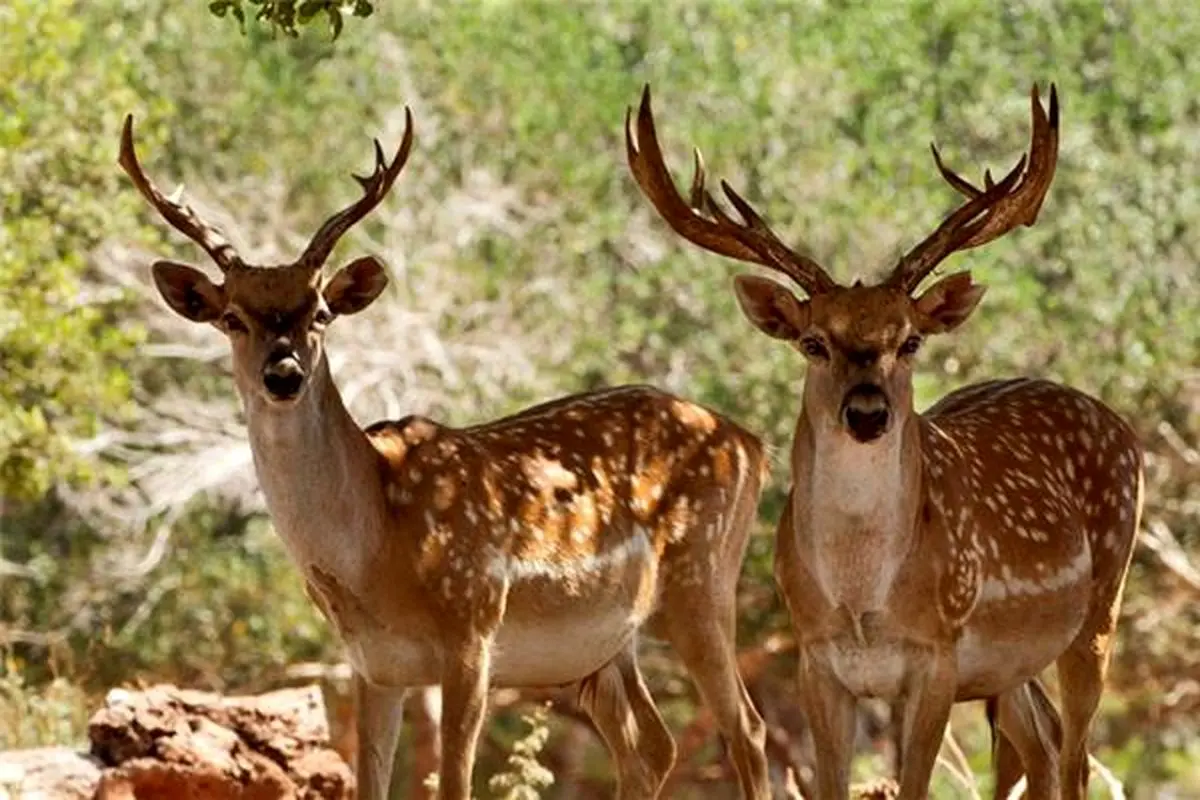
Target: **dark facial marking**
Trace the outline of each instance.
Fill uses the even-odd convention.
[[[869,367],[878,361],[880,357],[880,351],[873,348],[859,348],[851,347],[845,349],[845,356],[853,365],[861,367]]]
[[[276,309],[264,312],[254,312],[253,315],[257,321],[267,333],[279,336],[286,334],[293,330],[301,319],[307,315],[309,309],[305,307],[288,311]]]

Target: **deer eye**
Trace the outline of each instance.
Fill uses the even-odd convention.
[[[907,356],[915,354],[919,349],[922,342],[921,337],[913,335],[907,338],[901,345],[898,351],[901,356]]]
[[[232,332],[243,333],[247,332],[247,328],[245,324],[238,315],[232,312],[226,312],[221,318],[221,324],[227,331]]]
[[[329,311],[325,309],[318,309],[314,315],[312,322],[315,327],[323,327],[329,324],[333,319],[333,314]]]
[[[822,341],[814,337],[806,337],[800,341],[800,347],[803,353],[809,357],[816,358],[826,359],[830,356],[828,350]]]

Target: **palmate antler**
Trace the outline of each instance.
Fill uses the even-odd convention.
[[[1033,225],[1053,179],[1056,167],[1059,129],[1059,111],[1056,87],[1051,83],[1048,115],[1042,106],[1036,84],[1031,91],[1032,121],[1031,147],[1028,156],[1023,155],[1013,169],[998,182],[993,182],[989,172],[985,172],[984,189],[980,190],[944,165],[936,146],[931,147],[938,170],[948,183],[967,198],[966,202],[945,218],[936,230],[902,257],[885,282],[911,293],[940,262],[953,253],[986,244],[1021,225]]]
[[[627,112],[625,132],[628,162],[638,186],[670,227],[686,239],[709,251],[742,261],[759,264],[785,274],[812,296],[838,287],[821,265],[784,245],[755,210],[725,182],[721,184],[723,192],[744,221],[738,223],[722,211],[705,187],[705,171],[699,151],[695,150],[695,165],[690,204],[680,195],[666,166],[657,137],[651,108],[650,87],[645,85],[637,118],[637,141],[635,145],[632,128],[632,109]]]

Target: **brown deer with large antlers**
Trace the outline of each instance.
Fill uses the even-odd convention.
[[[411,115],[399,151],[389,164],[376,141],[376,170],[362,179],[363,197],[325,222],[297,262],[273,267],[247,265],[219,232],[183,203],[167,198],[145,175],[135,155],[130,117],[121,142],[120,163],[143,196],[169,223],[200,245],[220,267],[225,279],[217,285],[193,267],[161,260],[151,267],[159,292],[173,310],[191,321],[215,325],[230,341],[235,383],[244,405],[254,462],[275,528],[304,578],[311,597],[337,630],[356,675],[359,797],[378,800],[388,793],[405,689],[440,684],[443,691],[439,796],[452,800],[467,799],[489,686],[533,687],[578,684],[579,696],[616,761],[620,797],[655,798],[676,757],[674,743],[643,682],[635,655],[638,631],[649,628],[669,639],[719,722],[746,798],[769,798],[764,729],[735,665],[735,590],[767,464],[758,438],[710,410],[651,388],[634,386],[574,395],[477,427],[451,428],[417,416],[360,428],[344,406],[324,352],[325,330],[337,317],[361,312],[381,294],[388,279],[375,257],[361,257],[325,279],[321,271],[337,240],[385,197],[404,165],[412,143]]]
[[[778,530],[775,576],[792,618],[799,647],[800,699],[814,731],[817,790],[822,798],[846,797],[857,697],[891,698],[900,714],[900,797],[924,798],[953,702],[989,698],[1001,734],[1027,769],[1032,796],[1083,798],[1088,774],[1086,739],[1100,696],[1142,503],[1142,455],[1134,433],[1117,414],[1084,393],[1043,380],[995,380],[956,390],[922,414],[914,410],[912,373],[922,338],[954,330],[968,318],[985,293],[968,272],[952,273],[916,295],[921,281],[950,254],[989,243],[1019,225],[1033,224],[1051,183],[1057,160],[1058,106],[1052,86],[1048,115],[1033,87],[1031,151],[1004,178],[977,188],[946,168],[934,147],[939,172],[966,200],[876,285],[840,285],[816,262],[786,247],[745,200],[725,183],[722,189],[742,220],[725,213],[706,189],[698,152],[690,202],[681,198],[665,165],[656,136],[647,86],[636,122],[636,142],[627,117],[627,157],[638,184],[666,222],[683,237],[709,251],[781,272],[809,295],[803,301],[774,280],[740,275],[734,285],[743,312],[760,331],[795,345],[809,362],[791,457],[792,487]],[[1055,661],[1062,693],[1061,753],[1055,752],[1049,715],[1034,676]]]

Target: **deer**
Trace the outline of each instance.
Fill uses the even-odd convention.
[[[788,279],[802,294],[764,275],[738,275],[733,287],[741,312],[757,330],[798,350],[807,364],[790,456],[791,484],[777,528],[774,574],[798,643],[798,700],[813,730],[818,797],[846,797],[857,699],[872,696],[891,702],[899,721],[899,797],[924,798],[953,703],[984,699],[1011,764],[1014,754],[1027,772],[1030,797],[1083,798],[1088,780],[1087,738],[1101,695],[1143,501],[1142,450],[1131,426],[1101,401],[1077,389],[1036,378],[991,379],[952,391],[922,413],[914,408],[913,373],[923,339],[957,330],[978,306],[986,290],[966,270],[946,275],[918,293],[921,282],[953,253],[980,247],[1037,218],[1056,170],[1059,130],[1058,90],[1051,84],[1048,113],[1033,85],[1031,148],[1006,175],[977,187],[948,168],[935,145],[931,148],[939,174],[965,199],[878,282],[840,284],[814,259],[785,245],[758,212],[725,181],[721,189],[739,218],[725,211],[708,188],[699,150],[689,198],[684,200],[667,169],[657,137],[647,84],[635,122],[627,109],[625,132],[628,164],[642,193],[674,232],[705,251],[763,267]],[[1053,662],[1061,689],[1061,726],[1036,677]]]
[[[410,687],[441,686],[439,794],[445,800],[467,800],[490,687],[577,687],[578,697],[615,761],[619,798],[654,798],[672,767],[676,746],[645,684],[636,653],[641,633],[664,638],[674,649],[718,722],[745,798],[769,798],[764,726],[734,662],[736,586],[767,468],[766,449],[756,436],[713,410],[648,386],[621,386],[562,397],[483,424],[457,429],[417,414],[360,427],[343,402],[326,357],[325,334],[336,319],[364,311],[389,284],[385,265],[373,254],[356,258],[326,278],[324,266],[339,239],[385,198],[407,161],[414,139],[412,113],[406,108],[404,137],[390,163],[377,139],[373,172],[355,176],[363,195],[323,222],[297,260],[287,264],[257,265],[244,260],[221,231],[179,198],[169,198],[145,175],[135,151],[132,114],[125,119],[118,161],[134,186],[166,222],[202,248],[223,273],[218,284],[194,266],[161,259],[150,266],[156,288],[169,308],[189,321],[213,326],[229,339],[234,386],[243,406],[256,473],[273,525],[313,601],[338,635],[355,676],[358,796],[371,800],[386,798],[401,726],[401,705]]]

